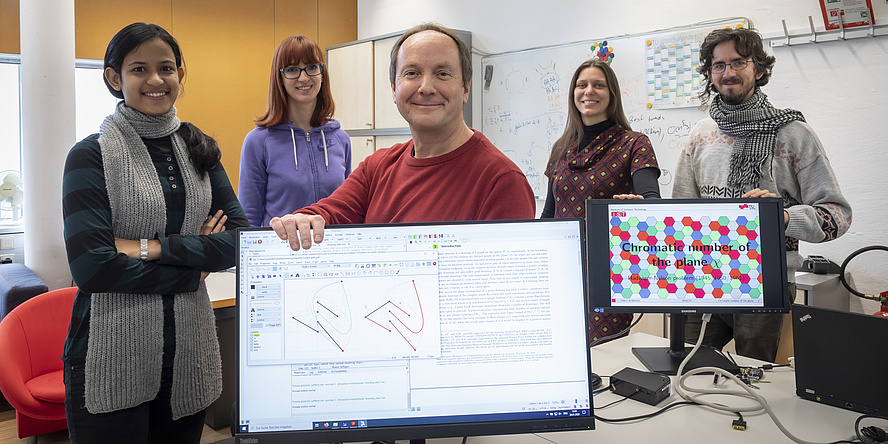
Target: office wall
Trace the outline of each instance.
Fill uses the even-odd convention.
[[[75,53],[77,58],[102,59],[109,39],[123,26],[136,21],[152,22],[162,26],[173,34],[180,43],[187,69],[184,91],[176,105],[180,119],[192,122],[218,140],[223,154],[223,164],[237,190],[240,150],[244,135],[253,128],[253,118],[265,111],[271,59],[276,46],[284,37],[299,34],[312,38],[323,48],[355,40],[357,36],[357,0],[255,0],[248,2],[240,0],[76,0],[75,5]],[[0,53],[19,53],[19,0],[0,0]]]
[[[545,4],[527,0],[494,0],[481,2],[470,0],[358,0],[358,38],[362,39],[406,29],[419,22],[434,21],[450,27],[472,31],[473,37],[475,75],[473,79],[474,127],[481,128],[482,107],[480,66],[482,53],[492,54],[625,35],[637,34],[718,19],[742,16],[750,19],[766,38],[783,34],[781,19],[785,19],[791,33],[804,32],[808,27],[808,16],[813,15],[817,30],[824,29],[818,2],[809,0],[788,0],[781,2],[762,0],[729,3],[698,0],[637,0],[628,2],[567,0]],[[775,106],[801,110],[823,142],[845,196],[854,208],[854,221],[850,231],[840,239],[826,244],[801,244],[802,255],[820,254],[840,264],[851,252],[868,245],[888,245],[888,206],[885,202],[888,195],[888,156],[884,155],[888,133],[886,105],[888,98],[888,36],[776,48],[772,50],[777,59],[771,83],[764,89]],[[849,267],[860,290],[869,293],[888,290],[888,253],[872,252],[858,257]],[[876,24],[888,21],[888,2],[873,1]],[[565,75],[571,74],[574,67],[565,67]]]

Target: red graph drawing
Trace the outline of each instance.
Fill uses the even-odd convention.
[[[417,350],[411,341],[410,335],[417,335],[422,332],[425,320],[421,302],[415,283],[412,279],[409,283],[405,283],[392,289],[388,295],[392,296],[384,303],[366,315],[365,319],[389,332],[397,332],[408,346],[415,351]],[[404,286],[408,286],[405,297],[399,297],[405,291]],[[407,301],[403,298],[415,299],[415,306],[411,301]]]

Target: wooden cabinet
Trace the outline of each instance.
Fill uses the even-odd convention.
[[[375,120],[375,128],[403,128],[407,127],[407,123],[398,111],[393,99],[393,93],[389,75],[390,59],[390,53],[399,36],[396,36],[388,38],[374,41],[374,71],[375,75],[374,84],[374,90],[375,104],[374,108]]]
[[[407,142],[411,139],[411,135],[409,134],[393,135],[379,135],[375,137],[375,145],[378,149],[391,147],[394,144]]]
[[[375,141],[373,136],[359,136],[357,137],[350,137],[352,154],[352,171],[354,171],[362,160],[371,154],[375,151]]]
[[[352,172],[356,169],[359,163],[371,154],[375,152],[376,148],[387,148],[392,146],[397,143],[405,143],[411,139],[410,133],[397,135],[361,136],[350,137],[352,153]]]
[[[327,52],[327,64],[329,72],[331,90],[335,106],[335,117],[341,124],[343,130],[365,130],[374,128],[373,52],[373,41],[343,46]]]

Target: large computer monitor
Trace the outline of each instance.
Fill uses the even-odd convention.
[[[238,230],[236,442],[271,443],[317,443],[429,438],[594,429],[587,326],[583,226],[581,219],[379,225],[327,226],[323,242],[295,253],[269,229]]]
[[[782,199],[687,199],[586,200],[589,282],[593,313],[670,313],[670,348],[633,349],[634,354],[652,371],[674,375],[685,355],[684,314],[725,313],[785,313],[789,307]],[[735,370],[735,366],[714,350],[701,349],[685,369],[712,366]]]

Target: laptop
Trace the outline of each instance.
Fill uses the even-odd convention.
[[[237,363],[237,436],[271,442],[340,442],[593,429],[582,226],[582,219],[551,219],[547,220],[326,226],[323,243],[294,252],[268,228],[238,230]]]
[[[888,367],[888,355],[885,351],[885,342],[888,337],[888,319],[867,315],[805,305],[794,304],[791,311],[795,361],[796,393],[800,397],[829,405],[867,414],[885,415],[888,411],[888,386],[881,380],[881,376]]]

